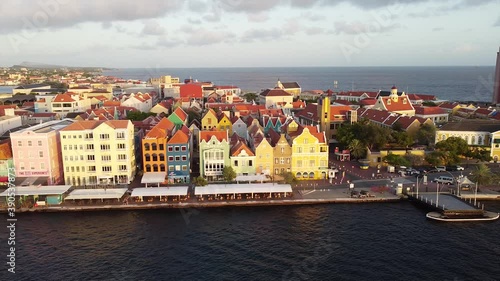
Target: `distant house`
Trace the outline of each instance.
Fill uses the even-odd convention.
[[[206,178],[210,181],[221,179],[223,170],[225,166],[230,166],[230,150],[228,133],[225,131],[200,131],[199,157],[200,161],[200,175]]]
[[[290,93],[284,90],[277,88],[273,89],[267,89],[260,93],[259,96],[259,101],[261,105],[265,105],[266,108],[278,108],[278,104],[292,104],[294,96]]]
[[[294,98],[299,97],[299,96],[301,93],[301,89],[300,85],[296,82],[282,82],[278,79],[277,83],[275,87],[276,88],[283,90],[287,92],[293,96]]]
[[[373,107],[373,109],[385,110],[391,112],[411,116],[415,116],[415,110],[413,106],[407,96],[402,92],[398,92],[396,86],[392,87],[390,95],[386,97],[385,93],[379,92],[379,96],[376,103]]]
[[[416,106],[415,109],[415,115],[416,117],[427,118],[431,119],[435,124],[443,124],[448,122],[449,115],[446,110],[442,108],[433,106],[429,107],[420,106]]]
[[[27,85],[22,85],[18,86],[11,90],[13,95],[18,94],[23,94],[28,95],[30,94],[32,90],[41,89],[50,89],[51,87],[50,85],[42,84],[25,84]]]

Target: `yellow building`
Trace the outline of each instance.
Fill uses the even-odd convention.
[[[256,143],[255,149],[256,161],[255,159],[256,165],[256,174],[262,174],[271,175],[271,174],[273,170],[273,148],[269,142],[268,143],[267,139],[263,138],[261,142],[257,144]]]
[[[492,140],[491,149],[491,156],[493,160],[495,163],[499,161],[500,159],[500,129],[499,131],[493,132],[491,135]]]
[[[369,166],[372,167],[383,167],[388,166],[388,163],[387,163],[383,161],[384,157],[385,157],[390,154],[401,156],[405,156],[410,155],[419,157],[423,160],[425,157],[425,150],[417,149],[395,149],[375,151],[371,151],[370,149],[367,149],[367,155],[366,159],[370,160],[369,161]]]
[[[218,120],[216,112],[212,109],[208,109],[208,111],[203,115],[202,120],[202,128],[199,128],[204,131],[209,130],[210,130],[215,127],[216,129],[218,125]]]
[[[326,179],[328,171],[328,144],[326,140],[324,132],[318,132],[317,127],[307,126],[299,126],[298,131],[289,134],[292,140],[292,164],[291,169],[293,174],[299,179]]]
[[[231,136],[233,132],[232,129],[232,123],[226,114],[222,113],[220,113],[218,119],[217,129],[220,131],[228,131],[228,134]]]
[[[158,124],[157,124],[148,132],[146,134],[142,140],[143,168],[144,173],[154,172],[166,172],[167,158],[167,141],[168,137],[172,132],[175,128],[175,124],[168,119],[163,117]]]
[[[298,98],[300,95],[302,91],[300,85],[296,82],[281,82],[279,79],[275,87],[283,90],[291,94],[294,98]]]
[[[93,120],[91,121],[79,121],[72,124],[61,130],[60,132],[65,184],[81,186],[96,184],[129,184],[134,178],[136,171],[136,167],[134,141],[134,127],[131,121],[127,120],[122,120],[100,121]]]

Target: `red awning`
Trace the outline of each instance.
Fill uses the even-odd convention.
[[[8,177],[6,176],[0,176],[0,182],[8,182]]]

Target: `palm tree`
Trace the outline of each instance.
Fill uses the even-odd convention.
[[[471,179],[476,182],[477,182],[478,185],[485,185],[490,184],[493,180],[495,176],[491,171],[489,167],[484,164],[479,164],[476,168],[471,174]]]
[[[353,139],[355,140],[352,140],[348,147],[350,151],[354,158],[358,159],[363,158],[366,156],[366,148],[364,144],[360,141],[357,139]]]

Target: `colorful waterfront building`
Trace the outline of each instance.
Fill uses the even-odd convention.
[[[275,178],[287,172],[291,172],[292,154],[292,148],[285,134],[279,134],[273,130],[270,130],[269,134],[271,139],[271,144],[273,147],[273,175]]]
[[[143,170],[145,173],[154,172],[167,172],[167,141],[168,137],[175,129],[175,124],[168,119],[164,117],[148,132],[146,134],[142,140],[143,164]]]
[[[291,169],[293,174],[299,179],[326,179],[328,171],[328,144],[326,140],[324,132],[319,132],[317,127],[309,126],[299,126],[298,130],[290,135],[292,142],[292,165]]]
[[[239,136],[245,139],[248,139],[248,134],[247,127],[246,123],[239,117],[235,116],[232,118],[231,119],[233,132],[237,134]]]
[[[200,131],[199,159],[200,163],[200,175],[212,182],[221,178],[223,169],[226,166],[230,166],[230,149],[228,133],[227,131]]]
[[[254,138],[255,161],[256,167],[256,173],[259,174],[271,175],[273,168],[273,148],[267,139],[262,137]]]
[[[239,175],[255,175],[256,172],[255,159],[256,158],[254,152],[246,145],[244,141],[239,141],[234,145],[233,145],[230,152],[231,154],[230,161],[231,159],[231,165],[238,176]]]
[[[94,120],[92,121],[78,121],[66,127],[60,131],[63,162],[65,171],[64,169],[65,184],[80,186],[98,184],[128,184],[134,179],[136,172],[136,166],[134,140],[134,126],[130,120],[120,120],[100,121]]]
[[[169,181],[177,183],[179,182],[186,183],[190,183],[191,159],[191,151],[190,140],[189,135],[182,130],[177,130],[173,136],[169,140],[167,144],[167,158],[168,172],[167,177]]]
[[[60,134],[62,130],[74,124],[72,120],[64,119],[66,120],[59,120],[51,121],[33,126],[10,134],[16,177],[47,177],[47,181],[48,185],[59,184],[63,181],[63,164],[61,152],[61,143]]]
[[[199,128],[204,131],[207,130],[211,130],[212,128],[216,128],[218,125],[218,118],[216,112],[212,109],[208,109],[207,113],[206,111],[202,118],[202,128]]]
[[[217,128],[219,131],[228,131],[229,135],[232,135],[233,131],[232,127],[232,123],[228,116],[226,114],[222,113],[220,113],[218,117],[218,121]]]
[[[6,185],[9,181],[8,177],[10,173],[13,178],[14,175],[10,172],[9,168],[14,168],[12,153],[10,141],[8,140],[2,140],[4,141],[0,141],[0,185]]]
[[[188,115],[181,107],[177,107],[173,112],[173,113],[168,116],[168,119],[176,125],[176,127],[179,127],[183,125],[187,125],[188,123]]]

